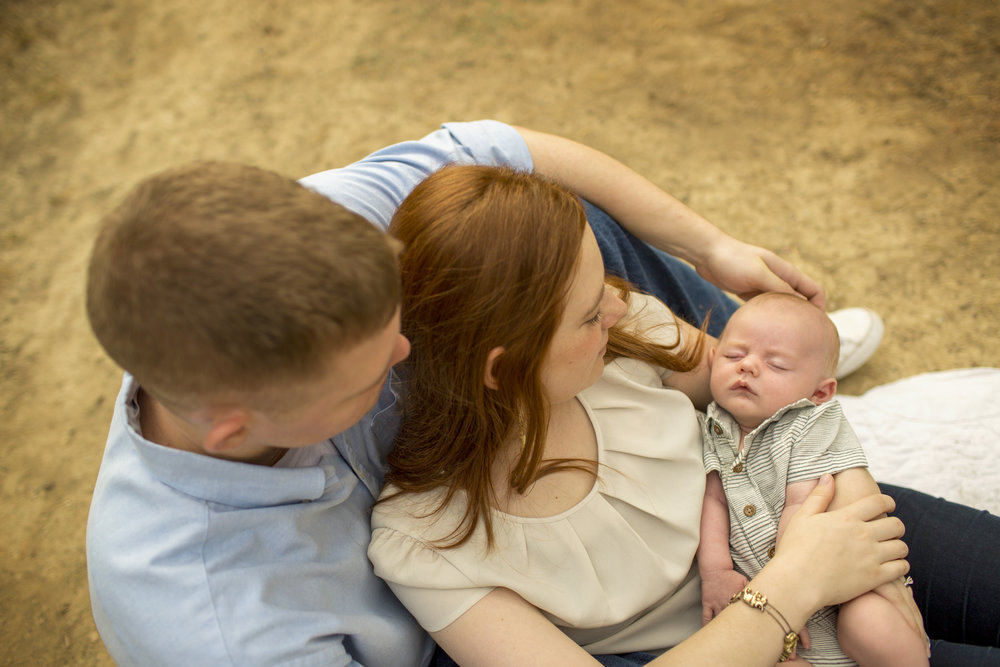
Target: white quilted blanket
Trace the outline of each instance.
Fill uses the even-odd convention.
[[[1000,368],[973,368],[923,374],[874,388],[860,396],[838,396],[867,454],[871,473],[876,480],[911,488],[1000,515]]]

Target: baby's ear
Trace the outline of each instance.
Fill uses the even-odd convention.
[[[826,402],[832,399],[836,395],[837,381],[835,378],[830,377],[823,380],[819,384],[810,399],[814,404],[818,405]]]

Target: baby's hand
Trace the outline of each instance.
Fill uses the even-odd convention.
[[[748,581],[744,576],[731,569],[702,572],[703,624],[706,624],[726,607],[734,594],[747,586]]]

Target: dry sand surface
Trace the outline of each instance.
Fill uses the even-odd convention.
[[[1000,267],[1000,8],[995,1],[869,0],[820,1],[550,0],[253,0],[4,0],[0,5],[0,171],[0,425],[3,534],[0,562],[0,663],[99,666],[109,662],[90,619],[84,556],[85,519],[120,373],[94,344],[83,315],[81,284],[97,221],[138,178],[195,157],[252,162],[296,177],[346,163],[391,142],[421,136],[444,121],[490,117],[568,136],[613,154],[733,234],[774,249],[815,276],[828,289],[830,306],[867,305],[885,315],[887,338],[873,361],[840,387],[849,394],[923,371],[1000,364],[1000,294],[995,287]]]

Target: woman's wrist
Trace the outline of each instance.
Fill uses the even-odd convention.
[[[768,600],[766,595],[747,586],[733,595],[728,604],[744,604],[758,611],[771,617],[776,623],[783,634],[783,641],[782,650],[777,662],[786,662],[795,651],[799,641],[799,636],[778,608]]]
[[[765,595],[771,604],[779,609],[792,628],[796,630],[804,626],[807,619],[823,606],[814,587],[807,576],[789,571],[776,556],[748,585],[751,589]]]

